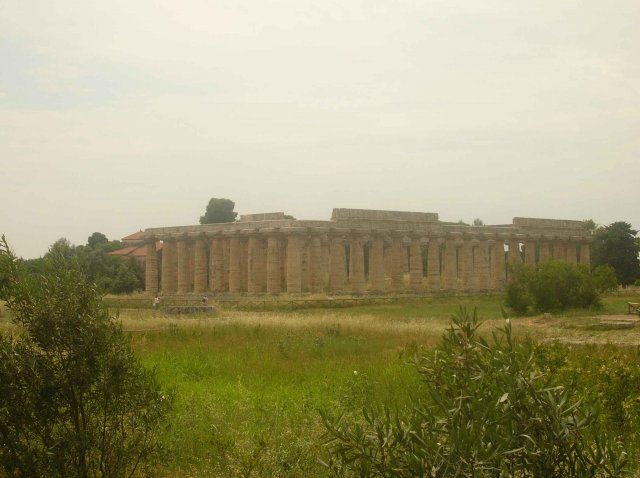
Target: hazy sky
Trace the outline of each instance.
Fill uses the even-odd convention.
[[[594,1],[434,0],[409,1],[347,0],[158,0],[0,0],[0,228],[20,256],[39,257],[60,236],[82,245],[94,230],[116,239],[142,228],[197,223],[210,197],[230,197],[239,213],[283,211],[300,219],[329,219],[333,207],[346,207],[438,212],[442,220],[482,218],[487,223],[509,223],[514,216],[587,219],[603,224],[623,219],[640,229],[640,2],[636,0]]]

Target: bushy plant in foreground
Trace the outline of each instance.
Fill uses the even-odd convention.
[[[170,405],[151,372],[145,369],[134,355],[127,339],[108,313],[94,285],[88,282],[78,267],[60,255],[54,254],[45,261],[41,274],[28,274],[20,261],[9,248],[3,236],[0,246],[4,275],[7,279],[4,285],[6,303],[22,333],[18,335],[0,335],[0,475],[33,477],[122,477],[134,475],[141,465],[154,456],[158,449],[153,432],[161,422]]]
[[[416,364],[426,386],[426,395],[415,401],[412,409],[393,413],[386,409],[380,414],[368,408],[360,422],[354,424],[343,416],[333,417],[323,412],[326,434],[326,442],[330,455],[325,464],[334,476],[387,477],[403,477],[424,476],[441,478],[456,477],[619,477],[624,475],[625,454],[620,445],[613,443],[597,425],[596,414],[575,392],[573,387],[555,383],[555,367],[548,365],[548,357],[539,356],[537,347],[529,341],[516,342],[509,321],[487,341],[478,335],[479,322],[475,312],[471,315],[461,308],[438,347],[417,360]]]
[[[613,290],[618,286],[613,270],[607,266],[600,266],[591,273],[586,265],[566,263],[555,261],[549,261],[541,264],[536,271],[525,264],[520,264],[512,268],[512,280],[508,285],[506,293],[506,304],[516,313],[523,314],[530,310],[545,312],[560,310],[573,307],[580,308],[600,307],[600,293]]]

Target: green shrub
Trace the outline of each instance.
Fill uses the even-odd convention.
[[[459,477],[623,477],[627,453],[609,439],[604,431],[597,427],[597,414],[576,394],[573,385],[564,386],[556,384],[555,362],[563,358],[550,355],[539,356],[538,349],[531,341],[516,342],[509,321],[487,341],[478,335],[479,324],[475,311],[472,316],[462,308],[436,350],[421,357],[416,363],[427,390],[422,399],[416,399],[411,410],[375,412],[367,408],[361,421],[353,422],[342,416],[334,417],[323,413],[329,457],[324,464],[334,476],[387,477],[427,476],[440,478]]]
[[[79,268],[61,255],[53,254],[44,261],[41,275],[27,273],[22,262],[15,257],[3,237],[0,249],[6,280],[4,287],[7,308],[13,313],[14,321],[21,329],[20,335],[0,335],[0,475],[37,477],[118,477],[131,476],[159,450],[153,433],[169,409],[171,400],[164,395],[153,374],[142,366],[133,353],[128,340],[110,316],[93,284],[88,282]]]
[[[512,268],[512,281],[508,284],[506,294],[506,303],[516,314],[523,314],[530,310],[541,312],[546,312],[571,308],[587,308],[600,306],[600,293],[613,290],[617,287],[617,281],[613,272],[608,266],[599,266],[592,275],[586,265],[566,263],[555,261],[550,261],[540,264],[536,271],[524,264],[519,264]]]

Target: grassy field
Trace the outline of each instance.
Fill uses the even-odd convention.
[[[167,450],[167,465],[156,472],[163,477],[255,476],[292,477],[323,476],[321,443],[323,428],[318,409],[357,415],[364,405],[400,407],[409,402],[412,394],[419,394],[421,385],[410,361],[415,353],[436,343],[449,323],[449,318],[460,306],[477,307],[487,333],[502,321],[501,296],[435,298],[425,303],[330,309],[312,309],[272,312],[234,312],[221,310],[216,316],[168,316],[149,310],[124,311],[119,315],[123,326],[131,335],[134,348],[146,365],[155,368],[161,382],[175,394],[175,406],[162,438]],[[640,329],[610,330],[599,326],[601,314],[626,314],[626,302],[638,299],[617,295],[605,298],[603,309],[591,312],[573,311],[549,318],[538,316],[513,319],[514,329],[519,335],[530,335],[538,340],[596,344],[640,345]],[[6,313],[0,320],[0,330],[11,328]]]

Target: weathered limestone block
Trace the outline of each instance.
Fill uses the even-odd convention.
[[[321,238],[317,235],[313,235],[310,240],[309,253],[310,283],[310,289],[314,294],[322,291],[324,284],[324,274],[322,256],[322,243]]]
[[[364,291],[365,278],[364,273],[364,254],[363,245],[361,239],[356,237],[353,237],[350,242],[350,260],[351,266],[349,272],[349,279],[352,293],[357,294],[362,294]]]
[[[580,243],[580,264],[584,264],[588,266],[590,266],[590,244],[588,241],[584,241]]]
[[[403,237],[398,235],[393,235],[391,241],[391,255],[392,259],[391,282],[391,287],[394,292],[401,292],[404,288],[404,266],[406,255],[403,243]]]
[[[177,245],[175,241],[171,239],[168,239],[163,242],[162,256],[163,254],[162,265],[162,275],[161,279],[163,292],[169,294],[177,292]]]
[[[428,245],[427,260],[427,287],[429,291],[437,291],[441,289],[440,278],[440,252],[442,240],[434,237],[430,237]]]
[[[457,285],[457,258],[456,243],[453,236],[450,236],[445,239],[444,248],[444,260],[443,269],[442,286],[444,290],[451,291],[456,289]]]
[[[189,271],[190,255],[189,246],[186,239],[179,239],[177,244],[178,254],[178,293],[186,293],[190,291],[190,269]]]
[[[473,257],[473,241],[469,238],[465,238],[460,249],[461,255],[461,290],[472,290],[472,278],[474,270]]]
[[[526,264],[533,269],[535,269],[536,263],[536,241],[532,238],[528,238],[524,244],[524,248],[525,264]]]
[[[483,238],[478,240],[474,248],[475,252],[474,257],[475,274],[474,287],[475,290],[485,291],[491,289],[489,259],[489,242]]]
[[[330,290],[335,293],[344,291],[346,279],[346,256],[344,244],[344,239],[335,236],[331,241],[330,259],[331,263],[330,278]]]
[[[199,293],[205,292],[207,289],[207,255],[205,239],[202,236],[196,239],[194,248],[195,260],[195,265],[194,292]]]
[[[156,249],[156,240],[146,241],[145,248],[146,248],[145,271],[145,291],[151,294],[157,294],[159,289],[158,284],[158,257]]]
[[[492,273],[492,284],[494,290],[500,290],[504,288],[506,281],[506,266],[504,244],[504,239],[499,236],[496,240],[493,250],[492,258],[493,262]]]
[[[545,238],[542,238],[539,244],[539,265],[550,260],[552,256],[551,251],[551,244],[549,240]]]
[[[373,292],[382,293],[385,289],[384,253],[384,241],[382,237],[378,236],[373,237],[369,251],[369,271],[370,287]]]
[[[210,265],[209,269],[210,273],[210,288],[215,292],[222,292],[225,290],[224,275],[224,265],[223,242],[223,238],[216,237],[211,240],[211,244]]]
[[[268,236],[267,253],[267,292],[270,294],[278,294],[281,292],[280,249],[279,238],[276,236]]]
[[[410,276],[410,284],[411,288],[414,292],[418,292],[422,291],[423,268],[422,251],[421,241],[419,237],[413,237],[411,241],[409,261],[410,268],[409,272]]]
[[[297,294],[301,293],[302,289],[301,248],[301,237],[297,234],[289,234],[287,237],[287,248],[286,252],[287,256],[287,268],[286,272],[287,292],[290,294]]]
[[[229,240],[229,293],[238,293],[241,289],[241,243],[239,237],[231,237]]]

